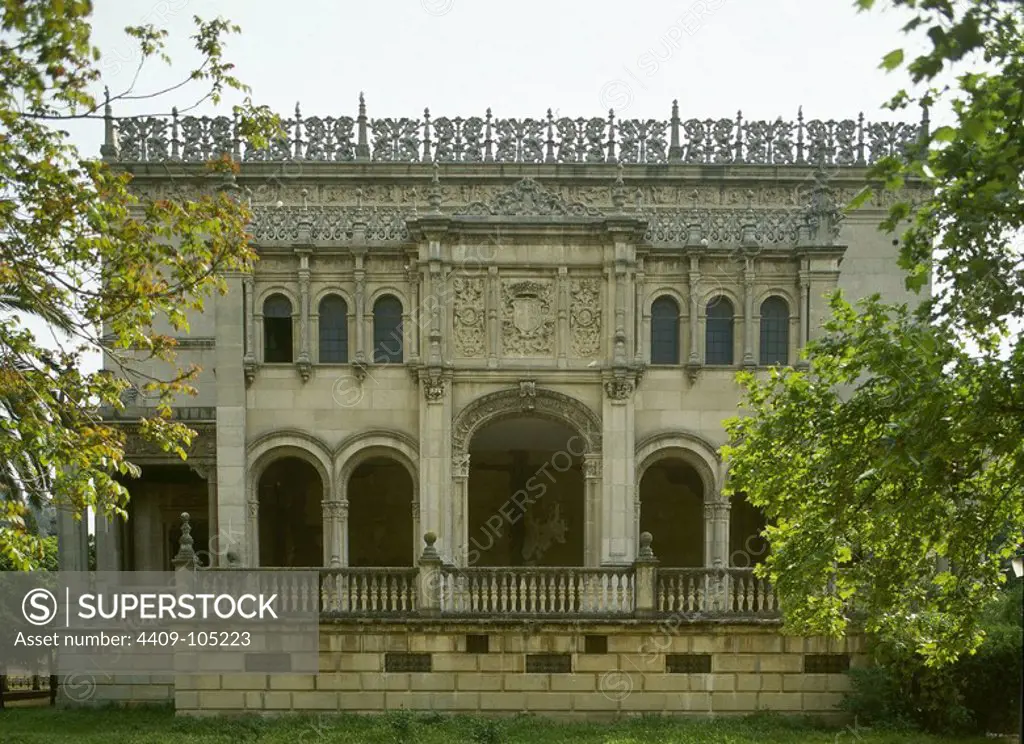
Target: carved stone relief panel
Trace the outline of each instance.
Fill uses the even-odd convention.
[[[551,279],[507,280],[502,281],[502,348],[506,356],[520,357],[554,355],[555,305],[553,299],[553,283]]]
[[[600,350],[601,326],[601,280],[596,278],[590,279],[577,279],[572,281],[571,290],[570,333],[572,354],[577,357],[589,357],[598,354]]]
[[[484,285],[483,279],[477,278],[455,277],[453,281],[454,302],[453,335],[456,355],[462,357],[478,357],[483,355],[485,350],[485,318]]]

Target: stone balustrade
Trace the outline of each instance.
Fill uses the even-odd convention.
[[[226,156],[237,161],[522,163],[579,164],[619,163],[636,164],[724,164],[865,166],[902,153],[908,143],[918,140],[928,127],[927,109],[921,123],[866,121],[863,113],[852,119],[805,119],[801,108],[794,120],[746,120],[740,111],[734,118],[681,118],[677,101],[668,120],[617,118],[613,110],[603,117],[557,117],[550,111],[538,118],[496,118],[489,108],[483,117],[432,117],[428,108],[421,117],[367,118],[365,100],[360,96],[358,116],[303,116],[297,104],[294,117],[281,117],[282,136],[261,149],[246,141],[237,118],[178,116],[176,108],[170,117],[113,117],[108,104],[104,159],[119,162],[204,162]]]
[[[750,568],[659,568],[651,546],[654,538],[647,532],[641,534],[639,556],[632,566],[590,568],[572,567],[459,567],[443,563],[434,546],[437,538],[432,532],[425,535],[425,547],[417,567],[351,567],[246,569],[238,567],[214,570],[225,576],[234,570],[250,572],[260,593],[280,595],[287,611],[304,611],[316,605],[324,617],[431,617],[604,618],[615,619],[666,616],[697,620],[708,617],[747,618],[778,618],[778,607],[771,586]],[[182,542],[174,564],[180,570],[202,570],[191,547],[189,516],[182,513]],[[319,596],[311,591],[304,575],[313,570],[319,571]],[[297,580],[290,583],[288,573],[295,573]]]

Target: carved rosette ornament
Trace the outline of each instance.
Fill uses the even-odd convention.
[[[453,332],[456,355],[463,357],[477,357],[483,355],[485,348],[485,320],[484,283],[482,279],[457,277],[453,280],[454,300],[454,327]]]
[[[570,331],[573,354],[579,357],[589,357],[598,354],[600,350],[601,318],[600,301],[600,279],[586,279],[572,281],[571,296]]]
[[[502,347],[505,355],[522,357],[554,354],[555,322],[552,283],[548,280],[531,280],[527,281],[505,280],[503,284],[502,325]]]

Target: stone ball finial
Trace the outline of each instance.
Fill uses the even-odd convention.
[[[640,534],[639,539],[640,546],[638,555],[640,558],[653,559],[654,555],[652,548],[653,536],[650,532],[645,531]]]
[[[437,540],[437,536],[433,531],[429,531],[424,534],[424,540],[427,546],[432,548]]]

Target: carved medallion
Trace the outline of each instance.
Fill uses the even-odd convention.
[[[508,280],[503,283],[503,302],[502,343],[504,354],[511,356],[533,356],[554,353],[554,320],[551,281],[522,281]]]

